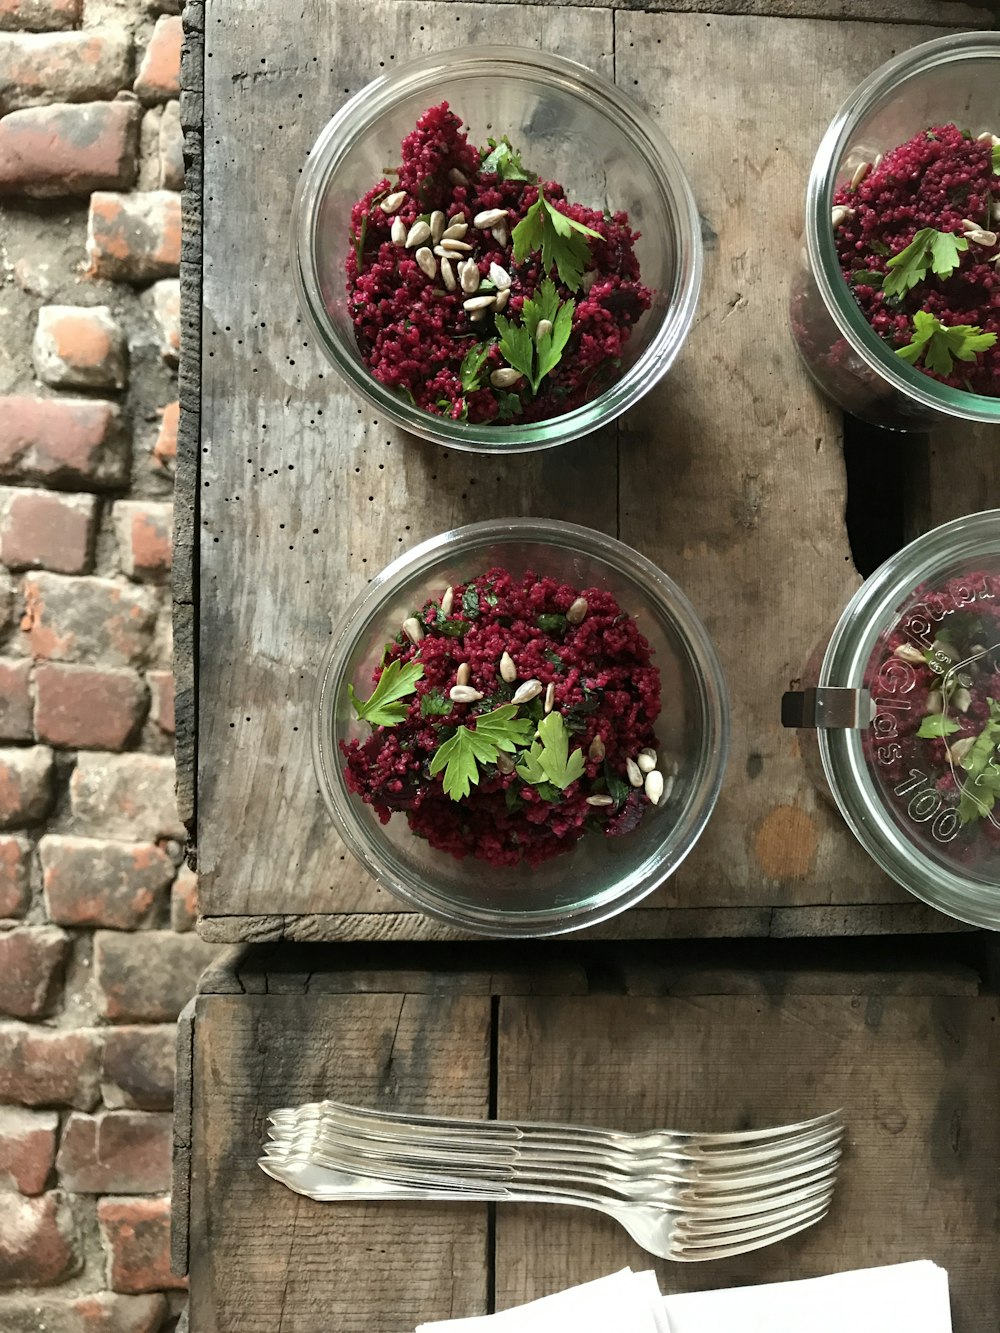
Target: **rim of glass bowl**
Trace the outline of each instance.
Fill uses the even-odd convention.
[[[338,624],[321,665],[312,716],[313,761],[326,807],[348,848],[378,882],[421,912],[474,933],[500,937],[557,935],[604,921],[642,900],[675,871],[697,842],[716,804],[726,768],[729,746],[728,697],[720,660],[691,603],[677,585],[652,562],[615,538],[582,526],[558,521],[511,518],[474,523],[430,538],[389,564],[352,603]],[[421,565],[446,550],[452,556],[507,539],[561,547],[600,559],[636,583],[646,597],[669,607],[670,617],[688,661],[704,726],[696,778],[691,787],[683,819],[671,827],[672,851],[662,860],[662,842],[626,879],[622,892],[570,908],[513,914],[493,909],[458,908],[387,871],[354,812],[356,799],[347,789],[338,755],[334,753],[331,720],[334,701],[343,697],[351,648],[377,618],[384,599],[409,582]]]
[[[700,220],[694,197],[675,151],[647,114],[607,80],[581,64],[550,53],[503,46],[462,47],[413,60],[376,79],[348,100],[327,124],[312,147],[296,193],[292,215],[292,268],[299,303],[313,334],[331,362],[349,385],[406,431],[452,448],[476,452],[523,452],[543,449],[576,439],[613,420],[640,399],[668,370],[681,348],[692,323],[702,279],[703,259]],[[659,185],[663,210],[672,219],[678,262],[663,321],[646,350],[621,378],[594,401],[551,420],[513,428],[464,423],[433,417],[410,405],[372,377],[360,361],[354,342],[345,343],[329,324],[316,272],[314,236],[319,202],[356,134],[367,128],[405,92],[435,91],[439,78],[475,74],[487,65],[491,79],[530,67],[599,109],[646,159]]]
[[[810,267],[826,305],[840,331],[860,358],[895,388],[927,408],[967,420],[1000,423],[1000,397],[989,397],[945,386],[913,368],[887,348],[868,323],[841,275],[830,219],[839,163],[857,122],[865,117],[906,78],[945,65],[971,59],[1000,58],[1000,31],[964,33],[935,39],[903,52],[881,66],[862,82],[840,107],[820,143],[809,177],[806,195],[806,241]]]
[[[886,809],[863,755],[861,730],[819,730],[819,746],[826,778],[843,816],[862,845],[879,866],[923,902],[961,921],[994,930],[1000,928],[1000,885],[993,894],[943,864],[932,860],[905,837]],[[822,664],[819,685],[860,687],[879,634],[898,616],[899,602],[928,580],[940,575],[941,567],[994,554],[1000,556],[1000,508],[953,520],[921,536],[887,561],[860,588],[845,609],[835,629]]]

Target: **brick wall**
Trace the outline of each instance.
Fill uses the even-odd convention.
[[[0,0],[0,637],[0,1328],[9,1333],[149,1332],[171,1327],[185,1297],[167,1262],[174,1021],[212,951],[194,935],[195,879],[182,865],[182,833],[173,801],[170,557],[172,477],[177,421],[181,143],[178,113],[180,22],[176,0]]]

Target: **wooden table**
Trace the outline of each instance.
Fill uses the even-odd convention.
[[[207,975],[183,1029],[177,1125],[176,1263],[191,1272],[192,1333],[408,1333],[419,1320],[502,1307],[647,1257],[602,1218],[539,1208],[322,1207],[291,1196],[254,1166],[271,1107],[327,1094],[409,1109],[561,1118],[639,1128],[674,1119],[708,1129],[846,1106],[851,1142],[835,1211],[821,1228],[737,1264],[656,1267],[666,1289],[784,1278],[928,1254],[952,1270],[958,1333],[995,1333],[1000,1321],[994,1250],[998,1200],[997,961],[983,941],[916,902],[878,871],[806,776],[795,733],[780,730],[778,703],[859,583],[850,548],[884,544],[885,533],[848,530],[844,510],[877,483],[897,541],[953,516],[1000,503],[1000,440],[961,427],[929,439],[865,440],[811,389],[786,331],[785,299],[798,248],[805,174],[820,135],[843,96],[883,59],[946,29],[991,25],[990,10],[929,0],[852,0],[655,0],[646,8],[421,0],[190,0],[182,104],[187,146],[175,605],[180,800],[201,879],[201,933],[214,941],[259,943]],[[369,577],[410,544],[467,521],[511,513],[575,520],[613,533],[651,557],[689,593],[719,648],[730,689],[735,737],[724,791],[705,835],[679,873],[640,906],[569,944],[448,946],[457,934],[400,905],[364,876],[339,843],[317,796],[307,738],[315,674],[334,621]],[[289,208],[296,171],[331,112],[386,65],[429,49],[491,40],[560,51],[611,77],[654,116],[678,151],[702,212],[707,274],[695,325],[676,368],[642,405],[599,435],[555,451],[505,461],[451,453],[399,433],[350,396],[303,332],[289,276]],[[865,464],[846,487],[844,435]]]

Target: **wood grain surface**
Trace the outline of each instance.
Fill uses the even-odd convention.
[[[890,22],[828,22],[853,9],[817,2],[806,19],[414,0],[333,5],[307,0],[290,27],[284,7],[270,0],[232,22],[221,0],[205,8],[202,382],[199,474],[197,792],[182,776],[195,736],[184,734],[181,788],[186,815],[196,806],[203,934],[212,939],[447,939],[455,934],[403,907],[364,875],[342,847],[318,800],[308,745],[310,703],[321,654],[341,609],[377,570],[407,546],[463,521],[509,513],[550,515],[614,532],[655,559],[691,596],[720,649],[733,702],[734,742],[724,794],[702,841],[677,875],[638,909],[590,933],[609,937],[929,930],[942,921],[879,872],[805,774],[795,735],[778,726],[778,702],[857,585],[843,519],[845,492],[839,416],[817,397],[797,362],[786,326],[786,284],[799,243],[802,190],[818,135],[847,91],[889,54],[927,39],[923,21],[987,22],[959,6],[906,3],[876,11]],[[396,432],[351,397],[302,332],[291,287],[287,228],[294,171],[333,109],[391,62],[443,45],[511,40],[581,59],[610,77],[652,113],[677,148],[698,198],[706,241],[706,282],[694,330],[672,375],[618,425],[574,446],[507,461],[451,453]],[[959,503],[955,489],[935,484],[960,457],[967,461],[969,502],[996,496],[1000,451],[954,433],[941,445],[901,445],[900,480],[915,527],[930,527]],[[194,694],[194,665],[181,663],[182,687]],[[247,212],[245,181],[264,206]],[[180,627],[194,626],[180,591]]]

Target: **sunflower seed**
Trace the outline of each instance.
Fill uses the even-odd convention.
[[[636,788],[641,788],[644,784],[644,776],[638,766],[632,758],[626,758],[626,773],[630,784]]]
[[[991,248],[997,244],[997,233],[983,228],[976,227],[964,233],[966,239],[975,244]]]
[[[540,319],[536,327],[535,336],[535,344],[539,344],[543,336],[550,335],[553,329],[553,323],[546,319]]]
[[[665,783],[663,776],[658,770],[654,769],[645,774],[644,790],[647,797],[654,806],[658,805],[663,796]]]
[[[496,388],[506,389],[518,383],[522,378],[521,372],[509,367],[501,367],[491,373],[490,378],[491,385]]]
[[[653,771],[657,766],[657,755],[656,751],[650,748],[645,748],[638,753],[637,760],[637,765],[642,773],[647,774]]]
[[[586,803],[591,806],[596,807],[609,807],[614,805],[614,798],[608,795],[602,794],[596,794],[586,798]]]
[[[458,273],[462,290],[468,294],[473,294],[478,290],[480,283],[480,274],[477,264],[471,259],[459,264]]]
[[[464,662],[459,665],[456,674],[456,684],[460,686],[467,686],[471,678],[471,668],[469,662]]]
[[[470,313],[469,318],[470,322],[478,324],[484,321],[486,312],[483,310],[478,310]]]
[[[461,240],[455,239],[450,239],[446,240],[442,239],[441,244],[442,248],[455,254],[472,252],[473,248],[471,244]]]
[[[985,131],[976,137],[978,142],[992,142],[993,136],[989,131]]]
[[[489,267],[489,276],[498,290],[510,288],[512,280],[510,274],[500,265],[493,261]]]
[[[926,665],[926,658],[924,653],[913,645],[908,643],[904,643],[897,646],[894,650],[894,656],[908,663],[915,665]]]
[[[469,312],[482,311],[492,307],[495,302],[495,298],[493,294],[476,295],[463,301],[463,308]]]
[[[473,225],[480,229],[489,229],[506,220],[507,216],[507,210],[499,208],[485,210],[476,214],[473,219]]]
[[[437,271],[437,261],[429,248],[424,246],[417,249],[414,256],[418,265],[425,274],[431,278],[435,278]]]
[[[424,245],[431,237],[430,226],[422,220],[417,220],[410,228],[405,239],[405,244],[406,248],[413,248]]]
[[[926,700],[926,712],[929,714],[941,714],[944,709],[944,702],[943,693],[939,690],[933,690],[928,693]]]
[[[387,214],[392,214],[396,213],[407,197],[405,191],[397,191],[390,194],[380,202],[379,206],[382,211]]]
[[[833,208],[832,213],[832,225],[834,229],[838,228],[847,220],[854,215],[855,210],[845,206],[841,205]]]
[[[504,682],[509,683],[513,683],[517,678],[517,671],[515,663],[507,651],[504,651],[501,657],[499,667],[501,677]]]
[[[402,246],[406,243],[407,229],[406,225],[400,217],[396,216],[393,220],[390,232],[390,239],[395,245]]]
[[[511,701],[516,705],[524,704],[536,698],[542,693],[543,689],[541,682],[534,678],[532,678],[523,682],[514,693]]]
[[[444,213],[440,210],[435,210],[430,213],[429,224],[432,239],[437,242],[442,239],[445,229],[446,223]]]
[[[952,701],[957,710],[962,713],[966,713],[971,706],[972,698],[970,691],[966,687],[962,686],[956,689],[952,697]]]
[[[450,228],[460,225],[468,226],[464,214],[461,212],[457,212],[448,219],[448,227]]]
[[[858,165],[853,174],[850,183],[851,189],[857,189],[870,172],[871,168],[871,163],[867,162],[863,162]]]
[[[462,239],[466,234],[468,230],[468,224],[462,219],[459,221],[450,223],[448,227],[444,230],[440,238],[441,241]]]
[[[496,765],[500,773],[504,775],[509,775],[514,773],[515,769],[515,761],[511,756],[501,751],[497,754]]]
[[[443,616],[450,616],[453,607],[454,597],[454,591],[452,586],[446,588],[441,600],[440,607]]]
[[[878,153],[875,158],[872,165],[872,170],[876,171],[881,164],[883,160],[883,153]]]
[[[976,737],[964,737],[954,742],[948,749],[949,758],[955,763],[959,763],[966,756],[976,743]]]
[[[546,714],[551,713],[554,706],[555,698],[555,682],[549,682],[546,688],[544,704],[544,711]]]
[[[505,308],[510,298],[510,289],[506,288],[498,291],[496,298],[496,310],[499,312]]]
[[[425,636],[423,626],[419,620],[415,617],[410,617],[403,621],[402,628],[403,631],[413,644],[417,644],[421,642]]]
[[[600,735],[595,735],[588,750],[588,757],[591,761],[598,762],[602,761],[605,757],[606,753],[606,747]]]
[[[454,685],[449,692],[449,697],[452,701],[460,703],[472,703],[480,701],[484,697],[481,692],[467,685]]]
[[[576,598],[571,604],[566,612],[566,618],[569,624],[576,625],[581,623],[587,614],[588,610],[588,603],[586,599],[581,596]]]
[[[448,173],[448,179],[453,185],[466,186],[469,182],[467,177],[459,168],[451,168]]]
[[[502,222],[491,228],[491,234],[493,238],[501,247],[505,248],[510,242],[510,234],[506,222]]]
[[[441,256],[440,263],[440,269],[443,282],[447,291],[454,292],[457,288],[457,281],[453,267],[447,256]]]

